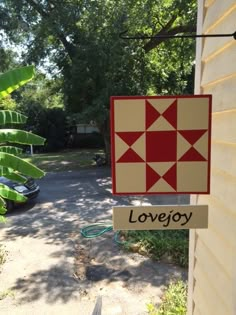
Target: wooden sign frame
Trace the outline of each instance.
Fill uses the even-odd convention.
[[[133,96],[111,97],[111,136],[112,158],[112,184],[113,194],[118,195],[176,194],[210,194],[210,159],[211,137],[211,109],[212,99],[211,95],[189,95],[187,96]]]
[[[152,230],[165,229],[163,230],[172,229],[189,229],[204,228],[204,229],[208,227],[208,205],[170,205],[166,206],[161,205],[159,206],[145,206],[135,207],[129,206],[113,207],[113,230]]]

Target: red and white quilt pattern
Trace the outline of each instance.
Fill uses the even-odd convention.
[[[145,97],[111,97],[111,121],[113,194],[154,194],[167,193],[171,194],[184,193],[209,193],[210,189],[210,145],[211,123],[211,95],[195,95],[197,96]]]

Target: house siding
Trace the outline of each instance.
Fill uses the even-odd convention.
[[[197,45],[196,76],[195,93],[212,94],[213,98],[212,128],[211,191],[211,195],[192,196],[192,204],[209,204],[209,227],[205,230],[190,230],[190,256],[188,310],[188,315],[236,315],[236,194],[236,41],[231,37],[223,37],[221,38],[206,38],[199,41]],[[198,33],[210,34],[219,33],[233,33],[236,29],[236,0],[198,0],[199,13]]]

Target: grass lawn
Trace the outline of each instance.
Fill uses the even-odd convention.
[[[85,168],[93,167],[96,163],[91,159],[96,155],[94,154],[99,154],[103,155],[104,154],[103,150],[99,149],[83,149],[79,150],[65,150],[57,153],[53,153],[35,154],[32,156],[27,156],[23,159],[31,163],[32,163],[46,172],[57,172],[64,171],[79,170]]]
[[[151,257],[158,260],[166,261],[175,263],[181,266],[186,268],[188,265],[188,258],[189,236],[189,230],[153,230],[151,231],[123,231],[122,233],[126,241],[125,247],[129,250],[137,252],[143,255]]]

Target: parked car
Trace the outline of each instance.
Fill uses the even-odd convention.
[[[4,177],[0,177],[0,183],[1,183],[7,186],[20,193],[21,193],[29,199],[26,201],[33,199],[37,197],[40,191],[40,189],[39,185],[35,182],[33,178],[28,178],[26,182],[24,184],[15,182],[8,179]],[[6,200],[6,206],[8,210],[12,210],[16,204],[14,201],[7,199]]]

